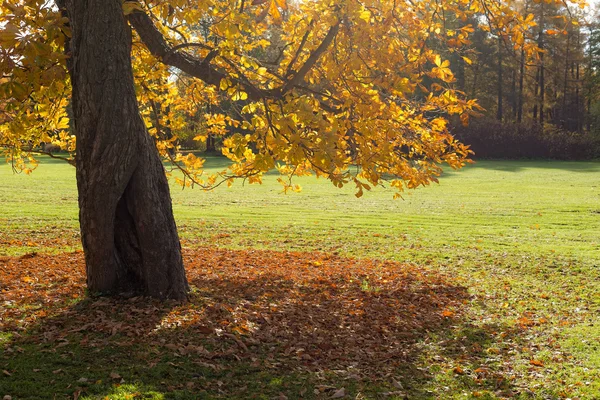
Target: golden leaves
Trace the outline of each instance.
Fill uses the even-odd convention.
[[[158,28],[168,41],[192,57],[205,61],[223,77],[215,86],[189,78],[163,65],[137,39],[133,41],[132,58],[141,114],[162,155],[185,169],[181,184],[192,185],[196,182],[209,186],[241,176],[259,184],[263,173],[278,166],[284,190],[295,190],[292,177],[313,174],[330,179],[336,187],[354,183],[358,197],[388,177],[399,194],[404,188],[414,188],[436,182],[442,161],[457,169],[466,163],[470,150],[453,139],[443,116],[457,115],[465,125],[478,109],[477,103],[454,89],[453,53],[470,65],[472,53],[466,51],[475,28],[468,22],[477,19],[485,4],[495,16],[491,24],[529,53],[536,50],[526,39],[526,31],[535,24],[533,15],[520,15],[505,4],[444,0],[435,6],[423,0],[409,3],[374,0],[335,2],[322,0],[288,3],[284,0],[254,0],[241,9],[238,1],[218,0],[187,2],[183,0],[151,1],[147,5],[154,11]],[[11,15],[0,34],[0,42],[15,55],[0,66],[11,77],[0,82],[0,105],[11,105],[9,121],[0,124],[0,144],[20,148],[25,143],[37,146],[44,142],[58,143],[64,148],[75,149],[64,113],[68,88],[61,46],[69,32],[58,12],[4,3],[2,10]],[[178,155],[181,138],[206,141],[209,136],[223,138],[222,151],[234,164],[218,177],[204,177],[199,158]],[[124,1],[123,10],[126,15],[139,8],[137,1]],[[436,40],[450,48],[451,56],[432,48]],[[339,26],[332,44],[322,47],[333,26]],[[441,15],[456,15],[456,26],[447,27]],[[18,68],[16,60],[27,62],[27,68]],[[275,27],[257,21],[272,21],[279,25]],[[288,85],[307,66],[296,83]]]
[[[435,77],[445,82],[451,82],[454,80],[454,76],[450,68],[450,62],[447,60],[442,60],[440,56],[436,55],[434,59],[434,62],[436,66],[432,69],[431,74],[432,77]]]
[[[262,22],[268,14],[272,17],[275,24],[280,25],[282,22],[282,14],[280,9],[287,10],[287,0],[253,0],[251,5],[262,5],[266,3],[266,5],[262,12],[257,16],[257,21]]]

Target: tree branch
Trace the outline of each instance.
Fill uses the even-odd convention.
[[[309,57],[296,74],[289,81],[285,83],[281,91],[285,93],[302,82],[307,74],[318,60],[320,57],[327,49],[339,31],[340,21],[330,28],[327,34],[321,43],[313,53]]]
[[[267,97],[275,97],[273,91],[261,90],[248,85],[211,67],[208,62],[198,59],[187,53],[175,49],[166,41],[164,37],[147,14],[141,11],[135,11],[128,15],[129,21],[139,35],[142,41],[153,55],[167,65],[173,66],[190,75],[200,79],[206,83],[214,86],[219,87],[222,79],[227,78],[235,85],[241,86],[248,95],[249,99],[256,100]]]
[[[313,67],[321,56],[331,44],[339,30],[339,22],[330,28],[322,42],[301,67],[297,73],[293,74],[292,78],[284,83],[281,87],[273,89],[262,89],[255,86],[248,80],[233,77],[210,66],[210,62],[216,55],[213,50],[203,61],[185,52],[179,50],[186,47],[196,47],[211,48],[198,43],[185,43],[180,45],[172,46],[168,43],[163,35],[157,28],[152,20],[145,12],[137,10],[128,15],[129,21],[151,53],[165,64],[176,68],[211,85],[219,87],[222,79],[227,78],[236,86],[240,87],[248,94],[248,98],[253,101],[264,99],[270,99],[281,100],[285,94],[295,87],[299,87],[306,75]],[[333,107],[326,107],[332,111]]]

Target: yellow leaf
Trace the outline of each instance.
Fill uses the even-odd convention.
[[[219,88],[222,90],[227,90],[229,88],[230,84],[229,80],[227,78],[223,78],[220,82]]]
[[[285,10],[287,10],[287,0],[274,0],[277,5],[281,8]]]
[[[363,8],[360,12],[359,14],[359,18],[367,22],[367,23],[370,22],[371,16],[371,14],[369,10]]]

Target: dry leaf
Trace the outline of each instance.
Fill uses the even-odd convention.
[[[530,362],[530,364],[535,366],[542,367],[544,366],[544,364],[541,360],[531,359]]]

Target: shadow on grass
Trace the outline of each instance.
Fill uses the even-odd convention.
[[[449,378],[463,390],[511,391],[510,383],[490,373],[490,379],[482,379],[482,371],[449,371],[435,368],[435,357],[474,366],[488,356],[482,349],[491,341],[489,332],[471,327],[460,311],[468,298],[465,288],[452,283],[452,278],[398,263],[341,258],[324,254],[206,249],[185,252],[188,275],[193,290],[186,304],[161,303],[148,299],[85,299],[74,303],[73,294],[80,294],[83,281],[81,254],[6,260],[2,269],[14,273],[0,276],[9,311],[0,312],[4,343],[0,337],[0,394],[20,398],[265,398],[329,398],[342,388],[348,397],[386,395],[390,398],[433,398]]]

